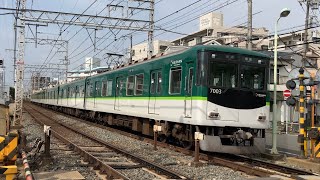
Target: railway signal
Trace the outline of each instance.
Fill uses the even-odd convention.
[[[296,82],[293,80],[288,80],[286,83],[286,87],[289,89],[291,89],[289,90],[285,90],[283,93],[283,94],[286,99],[286,104],[289,106],[295,106],[296,104],[296,100],[292,95],[291,91],[290,90],[295,90],[294,89],[296,88]]]

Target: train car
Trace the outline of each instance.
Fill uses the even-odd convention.
[[[260,53],[238,48],[211,45],[209,46],[196,46],[177,52],[135,62],[115,68],[107,72],[59,86],[32,95],[32,101],[75,116],[101,122],[109,125],[122,126],[146,135],[153,135],[153,125],[157,124],[163,126],[159,137],[160,141],[170,141],[181,145],[187,148],[191,146],[194,138],[194,132],[199,131],[205,134],[204,140],[200,142],[200,148],[205,151],[239,154],[258,153],[265,150],[265,130],[268,126],[269,118],[269,101],[267,95],[267,87],[269,68],[269,56]]]

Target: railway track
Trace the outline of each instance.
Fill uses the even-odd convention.
[[[109,143],[92,136],[70,126],[60,123],[52,118],[49,113],[44,113],[37,109],[33,105],[27,104],[24,108],[37,122],[43,125],[51,126],[51,131],[54,136],[66,144],[70,146],[74,150],[80,153],[80,155],[84,157],[84,160],[88,162],[93,165],[95,169],[99,169],[101,174],[107,174],[107,179],[130,179],[130,170],[140,171],[141,176],[140,178],[145,178],[147,173],[151,177],[157,178],[174,179],[189,179],[183,176],[160,165],[149,161],[141,157],[132,154]],[[134,177],[134,179],[140,179],[138,177]]]
[[[298,169],[276,164],[258,159],[253,159],[249,157],[236,155],[232,155],[228,154],[229,155],[206,153],[200,153],[200,159],[216,165],[219,165],[231,168],[231,169],[244,172],[247,174],[260,177],[268,177],[271,175],[278,175],[295,178],[298,175],[317,175],[317,174],[303,170]],[[100,125],[96,123],[90,122],[68,115],[58,112],[54,112],[62,115],[67,116],[78,121],[81,121],[85,123],[112,131],[139,140],[149,143],[153,144],[153,139],[143,137],[128,132],[113,128]],[[158,146],[176,151],[188,155],[193,155],[194,152],[191,150],[187,150],[183,148],[175,146],[165,143],[158,142]],[[51,109],[47,111],[52,111]]]

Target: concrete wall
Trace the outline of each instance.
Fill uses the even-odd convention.
[[[287,134],[277,134],[277,147],[278,151],[282,151],[291,153],[299,155],[300,153],[300,146],[297,142],[297,135]],[[271,132],[267,132],[266,135],[266,147],[268,148],[272,148],[272,134]]]

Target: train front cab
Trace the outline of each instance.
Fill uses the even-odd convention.
[[[206,111],[197,119],[202,119],[197,124],[202,125],[203,132],[205,132],[205,139],[200,142],[200,148],[205,151],[240,154],[249,154],[265,152],[265,130],[268,126],[269,112],[269,104],[267,101],[267,87],[269,68],[269,58],[263,55],[257,53],[249,54],[249,51],[245,52],[248,54],[240,54],[209,51],[204,51],[199,53],[198,58],[198,74],[198,84],[203,86],[203,95],[207,97],[206,104],[202,104]]]

